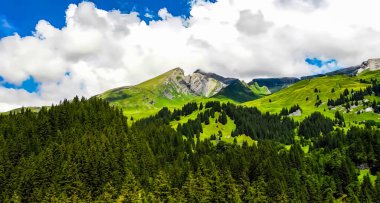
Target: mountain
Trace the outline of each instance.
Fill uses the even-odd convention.
[[[249,83],[247,84],[251,85],[255,83],[256,83],[260,86],[264,86],[268,88],[271,93],[274,93],[291,85],[295,83],[300,81],[301,80],[295,77],[285,77],[283,78],[260,78],[254,79]]]
[[[368,60],[363,62],[358,68],[358,73],[360,73],[366,70],[374,71],[375,70],[379,70],[380,68],[380,59],[370,59]]]
[[[334,71],[323,74],[319,74],[315,75],[305,76],[298,78],[294,77],[274,78],[260,78],[254,79],[248,84],[252,84],[256,82],[257,82],[259,86],[264,86],[268,88],[271,92],[272,93],[274,93],[291,85],[302,80],[307,80],[320,77],[340,75],[355,76],[360,73],[366,70],[368,70],[372,71],[380,69],[380,59],[370,59],[366,61],[364,61],[361,65],[351,66],[353,67],[344,68]]]
[[[198,71],[186,76],[182,70],[177,68],[137,85],[118,88],[89,99],[66,100],[57,105],[42,108],[37,112],[23,108],[14,113],[0,115],[0,202],[137,202],[242,202],[247,201],[284,202],[288,201],[301,202],[313,201],[344,202],[378,202],[380,174],[380,85],[380,71],[373,61],[362,66],[363,70],[354,75],[332,74],[300,81],[268,96],[258,98],[270,92],[266,87],[260,87],[256,81],[250,85],[240,80],[226,78],[210,73]],[[98,97],[103,97],[113,104],[123,105],[131,110],[135,107],[141,108],[139,115],[147,114],[148,110],[166,106],[146,119],[132,121],[129,110],[126,116],[118,109]],[[243,103],[226,103],[225,101],[250,101]]]
[[[222,76],[218,75],[214,73],[211,73],[203,71],[199,69],[198,69],[193,73],[197,73],[205,76],[209,78],[212,78],[225,84],[230,84],[235,81],[239,79],[233,78],[226,78]]]
[[[301,77],[301,80],[305,80],[319,77],[328,76],[341,75],[354,76],[358,74],[359,72],[360,66],[354,66],[346,68],[345,68],[330,72],[324,74],[320,74],[308,76]]]
[[[208,73],[198,69],[193,73],[189,75],[185,75],[184,71],[180,68],[176,68],[149,80],[134,86],[126,86],[113,89],[97,96],[104,99],[121,108],[126,112],[131,115],[142,117],[153,114],[163,107],[173,108],[177,108],[190,101],[211,98],[222,98],[237,102],[244,102],[261,97],[266,94],[266,89],[254,85],[250,87],[239,80],[234,78],[228,78],[212,73]]]
[[[307,80],[303,80],[292,85],[280,91],[266,97],[244,103],[246,106],[255,106],[265,112],[276,113],[280,113],[283,108],[290,108],[295,105],[299,105],[302,110],[302,114],[300,117],[296,117],[297,120],[302,120],[313,112],[318,111],[329,117],[334,118],[334,114],[338,110],[345,114],[347,119],[350,121],[361,122],[366,119],[379,120],[380,116],[372,112],[365,112],[367,109],[361,100],[357,107],[354,102],[349,101],[350,107],[348,113],[345,109],[345,105],[340,105],[332,107],[328,105],[328,100],[337,100],[344,92],[347,89],[351,96],[348,99],[352,97],[351,92],[363,90],[370,86],[370,81],[375,79],[380,80],[380,70],[376,70],[374,71],[365,71],[356,76],[342,75],[328,75],[316,78],[312,78]],[[369,101],[377,100],[375,101],[380,101],[377,97],[368,95],[364,98]],[[317,98],[321,101],[320,105],[316,106],[318,102]]]
[[[259,94],[254,93],[252,89],[246,84],[239,80],[234,80],[228,86],[224,88],[213,97],[216,98],[225,98],[230,99],[237,102],[245,102],[257,99],[261,97],[261,95]]]
[[[134,86],[126,86],[113,89],[96,96],[107,100],[112,104],[121,108],[130,115],[138,117],[144,117],[153,114],[163,107],[174,107],[181,106],[182,104],[194,99],[195,95],[192,92],[188,83],[189,78],[185,78],[183,69],[177,68],[171,70],[156,77]]]
[[[307,76],[301,77],[301,80],[311,79],[314,78],[326,76],[342,75],[355,76],[366,70],[369,71],[379,70],[380,68],[380,59],[370,59],[368,60],[361,63],[363,64],[341,69],[323,74],[319,74],[310,76]]]

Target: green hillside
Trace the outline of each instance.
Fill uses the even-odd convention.
[[[240,103],[257,99],[261,97],[261,92],[262,90],[258,88],[254,88],[255,92],[247,85],[242,82],[238,80],[236,80],[228,86],[220,91],[220,92],[213,97],[218,98],[227,98]]]
[[[140,118],[155,114],[159,110],[163,107],[174,108],[179,108],[184,104],[196,98],[191,94],[180,92],[177,86],[172,80],[181,80],[181,73],[179,69],[174,69],[163,74],[135,86],[131,86],[113,89],[106,92],[98,96],[108,101],[112,104],[123,109],[124,113],[135,118]]]
[[[269,96],[244,103],[247,106],[255,106],[264,112],[279,113],[284,107],[289,108],[297,104],[302,108],[302,115],[294,118],[297,120],[301,120],[315,111],[321,112],[329,117],[333,117],[337,109],[345,113],[343,107],[329,108],[327,104],[328,99],[337,99],[343,93],[345,89],[357,91],[363,89],[371,85],[360,81],[363,80],[369,81],[372,79],[380,79],[380,71],[373,71],[371,72],[367,71],[355,77],[345,76],[346,75],[328,76],[306,80],[303,80]],[[380,118],[376,113],[365,112],[359,115],[356,112],[364,109],[360,105],[356,108],[353,109],[344,116],[350,121],[377,120]],[[370,95],[365,97],[370,101],[379,99]],[[322,103],[317,107],[315,106],[318,96]]]
[[[253,92],[254,93],[261,96],[265,96],[271,94],[271,92],[266,86],[262,86],[262,87],[256,82],[252,83],[254,84],[249,85],[247,84],[249,87]]]
[[[1,112],[0,115],[3,114],[1,115],[6,115],[12,113],[20,113],[24,111],[29,110],[32,112],[38,112],[40,111],[42,107],[22,107],[20,108],[14,109],[10,111],[6,112]]]
[[[122,109],[126,115],[131,116],[136,119],[147,117],[153,115],[158,112],[161,108],[166,107],[173,109],[179,108],[183,105],[191,101],[202,102],[212,101],[214,100],[236,102],[240,103],[260,98],[270,93],[266,87],[261,87],[256,84],[250,86],[238,80],[231,82],[213,97],[208,97],[195,94],[189,90],[185,83],[185,78],[183,70],[179,68],[176,68],[161,75],[134,86],[122,87],[110,90],[97,96]],[[218,83],[216,79],[212,78],[215,85],[210,92],[213,92],[221,88],[222,83]],[[198,71],[197,73],[200,74],[210,75],[212,73],[203,73]],[[222,82],[227,79],[220,76],[217,76],[223,79]],[[213,74],[214,78],[218,75]]]
[[[66,100],[58,105],[43,109],[36,113],[29,110],[14,114],[0,116],[0,198],[0,202],[205,202],[379,202],[380,192],[380,130],[374,127],[343,126],[338,119],[331,119],[318,112],[313,113],[298,123],[288,116],[262,112],[256,108],[227,102],[229,100],[196,98],[196,102],[190,102],[177,109],[163,108],[152,116],[132,122],[119,109],[96,97],[86,100],[77,97],[70,101]],[[380,94],[380,84],[373,80],[378,73],[363,73],[359,78],[338,77],[322,78],[299,82],[290,88],[279,92],[278,95],[292,97],[288,89],[293,90],[295,95],[304,93],[309,95],[318,94],[323,99],[341,92],[339,88],[350,87],[356,90],[370,86],[362,96],[371,91],[372,95],[367,97],[378,98]],[[321,85],[332,81],[338,83],[335,91],[322,95],[323,91],[327,91],[330,87]],[[353,98],[362,98],[354,92],[350,93],[345,89],[342,93]],[[301,103],[302,107],[312,112],[312,108],[306,103]],[[291,102],[279,96],[277,102]],[[276,98],[277,93],[263,99]],[[375,102],[374,110],[379,111]],[[128,98],[137,97],[131,94]],[[371,78],[372,84],[368,83]]]

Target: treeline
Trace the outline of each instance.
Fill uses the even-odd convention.
[[[72,102],[66,101],[36,114],[24,109],[20,114],[0,115],[0,202],[190,202],[332,202],[339,198],[349,202],[380,202],[380,173],[374,185],[367,176],[361,184],[357,178],[357,166],[369,167],[374,175],[378,172],[379,132],[372,129],[352,128],[347,132],[335,130],[325,131],[323,135],[316,133],[315,144],[310,147],[310,152],[305,154],[299,142],[293,140],[296,125],[291,119],[277,115],[262,114],[258,109],[213,102],[201,107],[203,115],[196,118],[202,125],[206,112],[210,117],[219,111],[218,120],[223,120],[223,113],[235,122],[238,130],[250,136],[256,135],[260,142],[251,146],[244,142],[242,146],[220,142],[216,146],[208,139],[201,140],[194,134],[183,139],[184,132],[171,128],[170,123],[174,118],[173,112],[165,108],[154,116],[136,121],[128,127],[126,118],[120,110],[109,106],[107,102],[94,98],[88,100],[75,98]],[[302,124],[307,128],[316,128],[330,125],[327,119],[316,114]],[[180,111],[181,116],[194,111],[196,105],[192,104]],[[285,149],[282,144],[293,141],[289,151]],[[371,143],[373,150],[365,148]]]
[[[29,110],[22,109],[20,113],[14,113],[0,116],[0,202],[18,201],[27,202],[37,202],[71,198],[91,199],[103,195],[103,189],[111,179],[112,184],[120,188],[124,182],[126,162],[125,157],[126,135],[128,131],[127,121],[120,110],[110,106],[107,102],[95,98],[88,100],[76,98],[71,102],[65,100],[59,105],[50,107],[49,109],[43,108],[37,113],[33,113]]]
[[[319,112],[316,112],[307,117],[300,123],[298,131],[298,134],[306,138],[311,138],[319,136],[322,134],[326,134],[333,130],[334,124],[333,120],[330,120],[332,119],[326,117]]]
[[[335,99],[328,99],[327,105],[330,107],[338,106],[340,105],[344,105],[348,111],[351,106],[355,105],[357,106],[359,101],[363,101],[365,96],[372,96],[370,95],[380,96],[380,84],[376,82],[378,81],[376,80],[371,80],[372,84],[373,85],[369,86],[363,90],[361,89],[357,91],[352,90],[350,91],[346,88],[342,94],[340,94],[339,98]],[[372,107],[376,113],[380,113],[380,108],[376,106],[378,105],[377,104],[374,100],[371,105],[367,103],[363,102],[364,105],[368,106],[372,106]]]
[[[282,117],[282,115],[275,115],[267,113],[263,114],[255,107],[245,107],[236,105],[229,103],[222,103],[218,101],[210,101],[205,104],[204,111],[199,113],[196,119],[191,119],[187,122],[183,124],[178,124],[177,131],[188,138],[192,138],[195,136],[197,139],[203,131],[202,127],[202,123],[206,125],[210,125],[210,118],[215,118],[215,113],[218,112],[219,116],[215,121],[225,125],[228,121],[227,117],[231,118],[236,125],[236,129],[232,132],[231,136],[234,137],[245,134],[255,140],[274,140],[286,143],[293,143],[294,137],[294,130],[296,127],[296,123],[291,119],[286,117]],[[157,114],[162,115],[162,119],[169,121],[173,118],[173,114],[183,114],[181,110],[176,110],[171,113],[166,107]],[[296,105],[290,109],[294,112],[301,108],[300,107]]]
[[[288,115],[293,113],[299,110],[302,111],[301,107],[297,104],[295,105],[294,105],[289,109],[285,107],[283,108],[282,109],[280,113],[280,116],[288,116]]]

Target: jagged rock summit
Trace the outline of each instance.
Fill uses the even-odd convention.
[[[216,74],[212,73],[208,73],[198,69],[190,75],[185,75],[184,70],[180,68],[176,68],[171,70],[164,74],[169,75],[166,80],[165,84],[171,84],[175,86],[177,90],[181,93],[188,94],[194,94],[198,96],[202,96],[209,97],[213,96],[219,92],[223,88],[229,85],[233,81],[238,80],[231,78],[225,78]],[[165,95],[170,96],[167,92]]]
[[[379,70],[380,68],[380,58],[376,58],[378,59],[370,59],[366,61],[365,61],[361,64],[359,68],[358,73],[360,73],[366,70],[374,71],[375,70]]]

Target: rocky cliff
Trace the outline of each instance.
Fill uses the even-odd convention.
[[[229,85],[229,82],[238,79],[225,78],[221,76],[212,73],[208,73],[198,70],[190,75],[185,75],[183,69],[177,68],[168,72],[170,76],[166,78],[165,84],[174,87],[179,93],[188,94],[194,94],[200,96],[210,97],[216,94],[220,91],[225,87]],[[173,97],[170,93],[170,88],[165,88],[164,94],[168,97]]]
[[[366,70],[374,71],[375,70],[379,70],[380,68],[380,59],[370,59],[366,61],[365,61],[361,64],[359,68],[358,73],[360,73]]]

